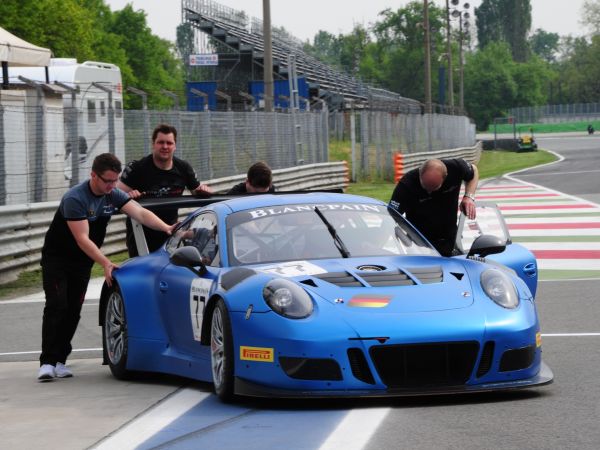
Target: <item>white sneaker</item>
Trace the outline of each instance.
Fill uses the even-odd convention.
[[[56,375],[55,368],[53,365],[47,364],[43,364],[40,368],[38,374],[38,380],[44,382],[53,380]]]
[[[72,377],[73,373],[62,363],[58,362],[55,369],[55,374],[57,378],[65,378]]]

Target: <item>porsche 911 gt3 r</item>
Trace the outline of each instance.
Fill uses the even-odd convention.
[[[540,329],[534,295],[538,279],[534,255],[511,241],[494,205],[486,205],[480,222],[462,222],[457,245],[470,245],[467,255],[444,258],[402,217],[379,201],[365,197],[327,193],[248,196],[209,203],[190,214],[162,248],[151,254],[131,259],[114,272],[114,286],[102,288],[100,311],[105,362],[117,378],[127,378],[137,370],[169,373],[214,383],[216,394],[224,400],[237,395],[291,397],[364,396],[396,396],[512,389],[550,384],[554,376],[542,360]],[[484,234],[486,230],[497,231],[496,235]]]

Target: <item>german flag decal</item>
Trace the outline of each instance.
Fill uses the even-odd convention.
[[[382,308],[387,306],[391,300],[391,296],[385,296],[371,295],[367,296],[363,295],[359,295],[350,299],[347,306],[354,307],[379,308]]]

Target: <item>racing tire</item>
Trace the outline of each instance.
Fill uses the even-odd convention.
[[[219,299],[213,311],[211,322],[210,334],[211,356],[211,365],[215,394],[223,401],[230,401],[234,396],[234,375],[233,344],[231,328],[231,324],[227,308],[223,300]]]
[[[107,360],[110,369],[114,377],[118,379],[129,379],[132,375],[131,371],[127,370],[128,344],[128,337],[127,322],[123,298],[118,286],[114,285],[109,290],[108,298],[104,314],[104,320],[102,328],[103,340],[103,350]]]

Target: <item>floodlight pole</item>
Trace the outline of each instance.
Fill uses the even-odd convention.
[[[263,60],[264,82],[264,112],[273,112],[274,85],[273,80],[272,44],[271,25],[270,0],[263,0],[263,23],[264,55]]]
[[[425,41],[425,113],[429,115],[432,111],[431,86],[431,78],[430,43],[429,16],[429,0],[423,0],[423,6],[424,10],[423,15],[423,21]]]
[[[451,34],[450,11],[449,0],[446,0],[446,11],[447,33],[447,49],[446,53],[448,63],[448,93],[449,103],[451,110],[451,114],[454,114],[454,94],[453,77],[452,64],[451,41]]]

